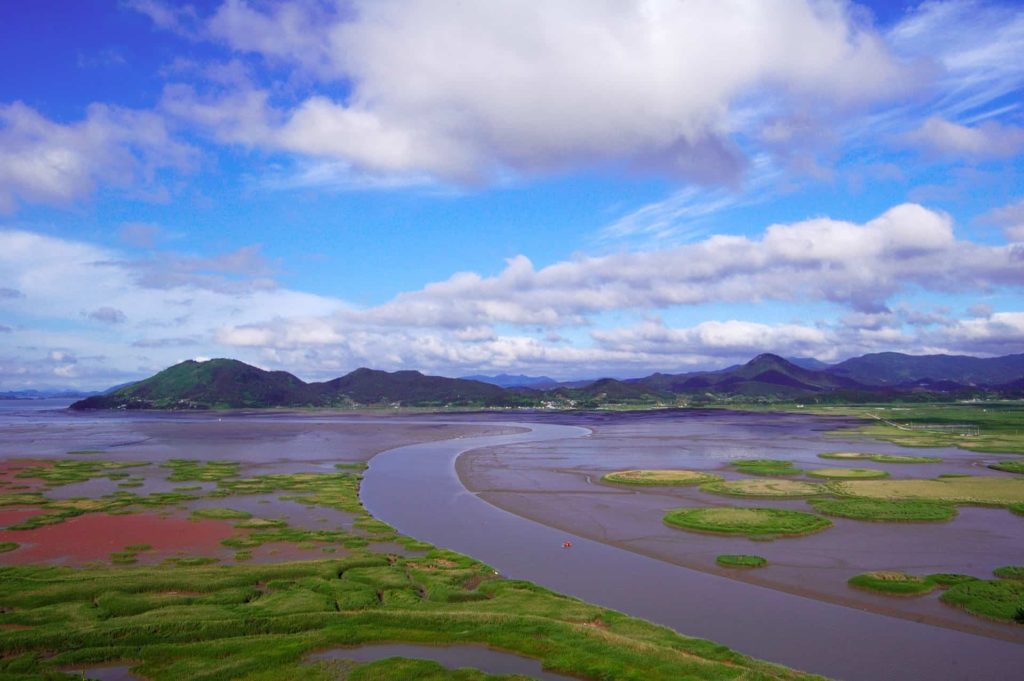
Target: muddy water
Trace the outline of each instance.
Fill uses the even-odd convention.
[[[380,644],[328,650],[310,655],[307,659],[314,661],[341,659],[364,663],[394,657],[400,657],[435,661],[450,669],[468,667],[478,669],[489,674],[518,674],[545,681],[574,681],[576,678],[544,670],[538,660],[479,646],[464,645],[438,646],[404,644]]]
[[[526,434],[404,446],[373,458],[363,486],[363,501],[372,513],[410,536],[467,553],[494,566],[506,576],[524,579],[672,627],[684,634],[712,639],[748,654],[841,679],[1001,679],[1024,663],[1024,646],[1016,643],[846,607],[682,567],[537,523],[493,506],[463,487],[453,466],[460,453],[486,445],[515,445],[518,458],[531,457],[530,450],[546,448],[565,465],[574,463],[566,451],[585,442],[586,429],[544,423]],[[796,451],[818,466],[817,452],[850,447],[851,443],[831,442],[823,449],[820,429],[833,426],[816,419],[788,419],[791,429],[768,425],[774,436],[758,443],[730,431],[731,441],[722,442],[723,424],[708,423],[705,438],[717,454],[706,467],[715,468],[731,457],[766,456],[782,458]],[[664,464],[664,458],[639,447],[634,437],[623,437],[615,454],[609,446],[602,461],[609,469],[641,466],[647,456]],[[514,466],[508,476],[510,486],[531,485],[537,477]],[[752,430],[744,415],[730,415],[725,419],[744,432]],[[802,539],[772,544],[746,544],[747,553],[768,546],[798,546]],[[678,443],[666,443],[662,453],[679,451]],[[586,476],[574,471],[565,475],[586,481]],[[566,539],[573,541],[573,549],[561,548]],[[599,493],[621,495],[617,490],[602,489]],[[531,504],[545,497],[534,494]]]
[[[638,422],[626,417],[597,424],[591,437],[477,450],[459,458],[458,468],[464,484],[490,502],[515,513],[555,527],[673,563],[819,599],[989,635],[1024,642],[1024,628],[984,620],[940,603],[937,592],[923,598],[897,599],[848,588],[847,578],[868,570],[895,569],[920,574],[954,571],[988,578],[996,566],[1019,563],[1024,557],[1024,524],[1004,509],[963,507],[954,522],[925,524],[873,523],[837,518],[832,529],[812,536],[768,542],[681,532],[660,522],[667,509],[691,506],[767,506],[807,511],[812,509],[805,501],[715,496],[693,487],[631,487],[601,483],[601,474],[622,468],[682,468],[707,470],[731,479],[741,478],[727,463],[740,457],[766,457],[790,460],[803,469],[846,467],[851,463],[818,458],[818,453],[839,449],[868,452],[927,454],[943,457],[941,464],[884,464],[861,460],[854,465],[888,471],[893,478],[930,477],[949,472],[1002,476],[1010,475],[985,468],[987,463],[1005,456],[950,449],[907,450],[890,444],[824,435],[823,428],[833,429],[844,422],[799,416],[694,412]],[[739,570],[717,567],[714,557],[724,553],[753,553],[770,559],[769,569]]]

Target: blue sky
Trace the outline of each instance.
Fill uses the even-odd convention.
[[[0,4],[0,295],[0,390],[51,386],[100,387],[144,376],[186,358],[228,356],[318,380],[366,366],[454,375],[519,372],[574,378],[725,366],[763,351],[835,361],[868,352],[999,354],[1024,351],[1024,108],[1024,9],[1017,3],[969,1],[861,4],[835,1],[441,2],[422,0],[168,3],[160,0],[41,1]]]

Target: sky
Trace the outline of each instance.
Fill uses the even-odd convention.
[[[1024,4],[981,0],[858,3],[839,0],[214,0],[190,3],[158,0],[0,2],[0,389],[99,388],[141,378],[188,358],[230,357],[311,380],[329,379],[363,366],[446,375],[521,373],[567,379],[634,376],[728,366],[763,352],[834,362],[874,351],[992,356],[1024,351]]]

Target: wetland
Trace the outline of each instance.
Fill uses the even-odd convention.
[[[774,678],[801,678],[777,663],[834,678],[881,679],[898,663],[907,678],[995,678],[997,668],[1024,663],[1024,629],[1012,619],[1021,593],[1015,570],[1024,541],[1024,522],[1013,512],[1020,475],[990,467],[1008,456],[936,447],[908,455],[902,446],[863,437],[849,418],[689,410],[625,413],[332,414],[328,413],[72,414],[59,410],[4,411],[0,463],[0,565],[5,573],[0,598],[4,672],[27,678],[74,668],[147,679],[190,678],[413,678],[426,673],[473,679],[521,672],[519,667],[481,666],[489,651],[527,661],[526,676],[630,678],[631,664],[654,670],[645,678],[678,678],[684,669],[699,678],[733,678],[739,668]],[[346,647],[382,644],[452,646],[443,658],[345,657]],[[899,598],[851,581],[865,573],[923,586],[914,598]],[[855,650],[894,636],[904,647],[866,659]],[[849,477],[850,464],[887,473],[887,479]],[[247,644],[212,634],[213,621],[246,638]],[[183,627],[208,633],[188,645],[174,632]],[[707,525],[706,516],[740,525],[742,532]],[[668,518],[702,518],[697,527],[681,527]],[[808,476],[822,470],[840,471],[838,476]]]

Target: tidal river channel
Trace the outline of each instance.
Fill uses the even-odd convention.
[[[456,460],[463,453],[482,448],[567,441],[591,434],[586,428],[548,423],[517,423],[532,430],[526,433],[407,445],[377,455],[371,461],[361,490],[364,503],[374,515],[413,537],[465,553],[487,563],[507,577],[530,580],[554,590],[671,627],[686,635],[710,639],[747,654],[838,679],[857,680],[1010,679],[1024,667],[1024,648],[1022,644],[847,607],[694,570],[556,529],[498,508],[466,489],[456,472]],[[572,541],[572,549],[563,549],[563,541]],[[530,446],[517,448],[524,457]]]

